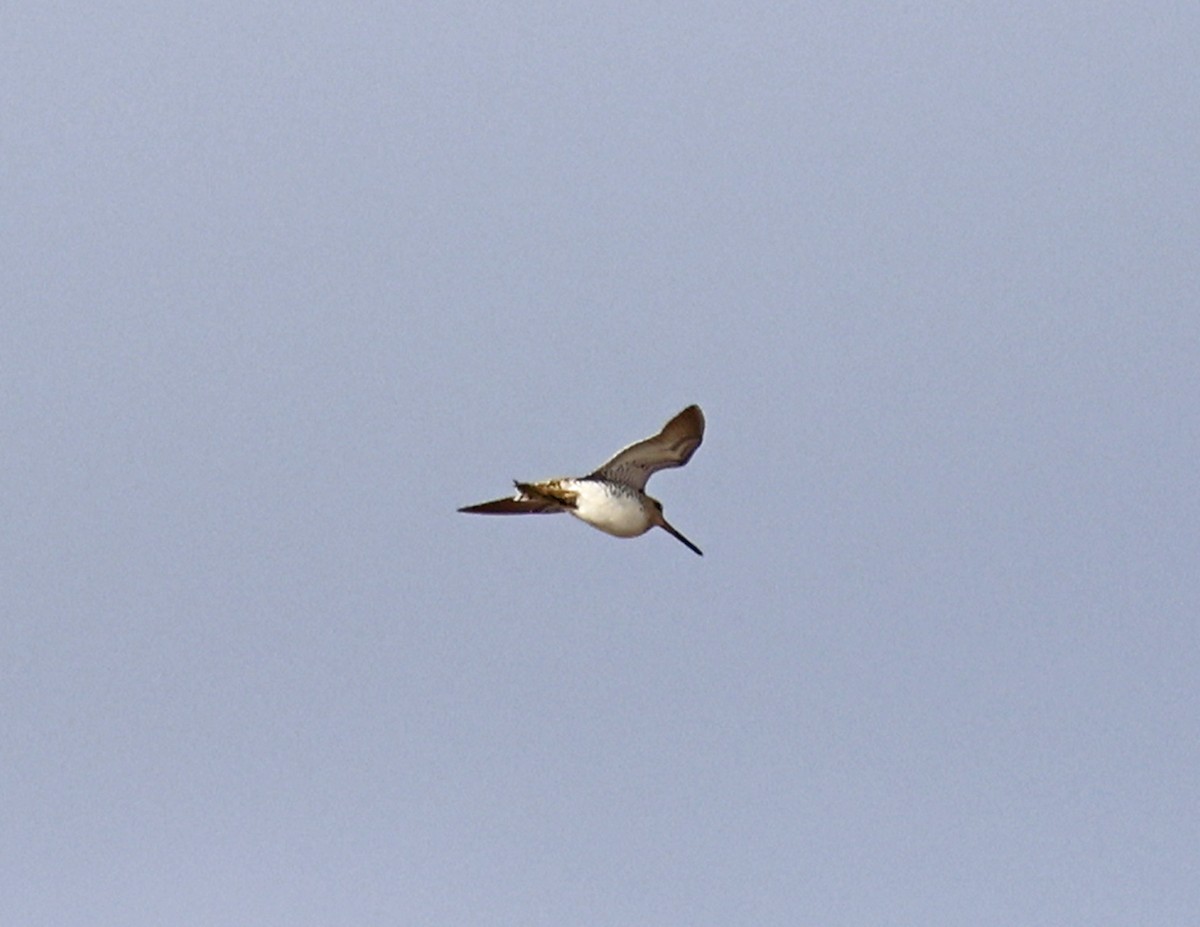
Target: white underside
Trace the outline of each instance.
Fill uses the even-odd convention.
[[[569,510],[571,514],[605,533],[620,537],[634,537],[643,534],[653,526],[638,497],[624,494],[612,494],[601,484],[592,480],[570,481],[565,487],[577,493],[575,509]]]

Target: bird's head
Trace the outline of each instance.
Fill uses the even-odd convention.
[[[663,514],[662,504],[657,499],[647,496],[649,507],[649,513],[653,524],[661,527],[698,555],[703,556],[702,551],[668,523]]]

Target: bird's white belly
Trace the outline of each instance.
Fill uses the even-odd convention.
[[[572,481],[570,489],[577,493],[575,508],[569,511],[578,518],[606,533],[619,537],[634,537],[645,533],[652,525],[640,499],[636,495],[610,492],[603,484],[588,480]]]

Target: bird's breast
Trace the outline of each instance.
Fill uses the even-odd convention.
[[[577,517],[600,530],[618,537],[634,537],[645,533],[652,525],[640,494],[630,488],[622,487],[596,480],[571,481],[570,489],[577,493],[575,507],[569,511]]]

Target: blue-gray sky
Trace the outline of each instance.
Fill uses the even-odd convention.
[[[774,4],[15,4],[2,15],[0,446],[0,921],[6,924],[987,925],[1192,924],[1200,906],[1200,530],[1200,10],[1181,4],[778,5]],[[507,492],[510,480],[585,472],[692,401],[705,408],[709,435],[690,465],[651,482],[670,519],[707,553],[698,559],[663,532],[617,541],[568,518],[481,519],[453,510]]]

